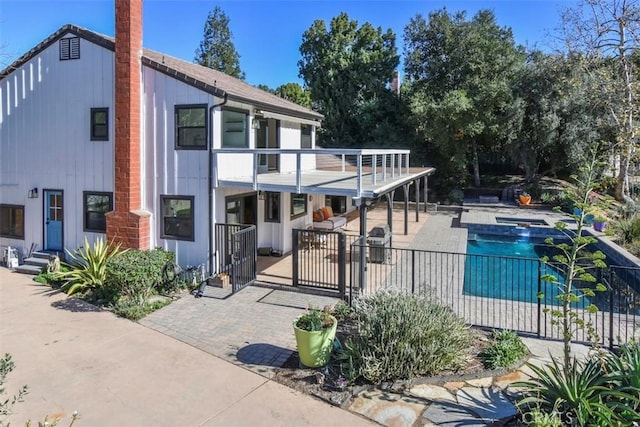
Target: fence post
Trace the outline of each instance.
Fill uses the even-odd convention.
[[[415,276],[416,272],[415,263],[415,249],[411,249],[411,259],[412,259],[411,263],[412,267],[411,268],[412,272],[411,283],[412,294],[415,295]]]
[[[537,296],[537,324],[536,328],[537,332],[536,333],[538,339],[541,335],[541,313],[542,315],[541,306],[541,300],[540,296],[542,289],[541,276],[542,272],[541,265],[542,264],[540,260],[537,261],[538,269],[538,288],[536,298]]]
[[[296,287],[299,285],[299,238],[298,234],[299,230],[292,229],[292,263],[293,271],[292,269],[293,277],[293,286]]]
[[[338,233],[338,286],[341,297],[344,299],[346,292],[346,235],[343,233]]]
[[[609,290],[609,350],[613,349],[614,344],[613,343],[613,334],[614,326],[613,322],[614,302],[614,292],[612,284],[612,270],[610,267],[608,270],[608,281],[607,286]],[[626,335],[625,338],[626,341]]]

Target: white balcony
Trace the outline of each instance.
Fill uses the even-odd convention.
[[[358,205],[360,200],[376,198],[383,194],[408,182],[414,181],[433,173],[435,168],[409,168],[409,150],[383,149],[212,149],[212,165],[213,187],[225,187],[242,188],[257,191],[272,191],[296,193],[343,195],[353,198]],[[260,173],[260,158],[266,154],[279,156],[279,172]]]

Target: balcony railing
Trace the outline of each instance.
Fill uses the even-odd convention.
[[[382,185],[390,180],[410,175],[409,162],[410,150],[390,149],[234,149],[225,148],[212,150],[212,166],[213,186],[217,187],[220,180],[230,181],[250,178],[253,185],[253,190],[258,190],[259,160],[261,155],[279,155],[280,174],[295,174],[295,185],[299,193],[302,185],[302,176],[303,172],[317,171],[338,172],[342,173],[343,177],[352,176],[356,178],[356,188],[358,195],[362,192],[363,184]]]

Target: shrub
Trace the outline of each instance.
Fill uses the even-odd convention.
[[[615,234],[620,240],[624,244],[629,243],[639,238],[640,238],[640,215],[635,214],[629,217],[624,217],[617,220],[612,223],[612,228]]]
[[[105,287],[120,298],[124,298],[128,305],[144,306],[149,298],[153,293],[156,286],[163,281],[163,267],[169,262],[173,262],[175,255],[160,248],[152,250],[130,250],[109,259],[106,266],[107,276]]]
[[[468,326],[447,307],[441,306],[425,298],[393,292],[382,292],[375,295],[355,300],[354,313],[358,326],[358,336],[346,340],[344,353],[339,357],[348,364],[349,380],[362,376],[367,380],[375,383],[388,380],[409,379],[416,376],[433,375],[449,370],[455,371],[463,366],[465,350],[472,340]]]
[[[149,314],[169,304],[169,300],[160,300],[152,302],[148,302],[142,305],[140,304],[138,300],[125,297],[119,299],[116,303],[113,310],[116,315],[133,321],[137,321]]]
[[[111,244],[107,243],[101,238],[97,239],[94,243],[92,248],[85,236],[84,241],[84,246],[72,253],[67,251],[71,261],[70,263],[61,263],[70,270],[55,273],[53,277],[56,281],[63,281],[62,290],[69,295],[79,292],[95,289],[103,286],[106,279],[107,273],[106,269],[107,261],[112,257],[122,252],[127,252],[120,250],[121,243]]]
[[[10,372],[12,372],[15,367],[15,365],[10,354],[6,353],[0,360],[0,425],[4,425],[4,418],[12,413],[12,409],[15,404],[23,401],[24,396],[28,393],[28,388],[26,385],[20,388],[17,394],[6,398],[4,385],[6,381],[6,378]]]
[[[485,367],[492,369],[509,367],[521,359],[528,354],[528,350],[518,335],[512,331],[504,330],[502,331],[493,331],[492,335],[493,341],[490,347],[482,351],[479,356]]]

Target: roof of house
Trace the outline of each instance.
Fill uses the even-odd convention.
[[[162,53],[147,49],[143,49],[142,64],[213,95],[220,97],[227,95],[230,100],[251,104],[258,108],[295,117],[317,121],[323,120],[323,116],[315,111],[306,108],[253,86],[241,80],[216,70],[170,56]],[[62,27],[0,72],[0,81],[7,77],[15,70],[65,35],[71,33],[114,52],[115,48],[114,38],[74,25],[69,24]]]

